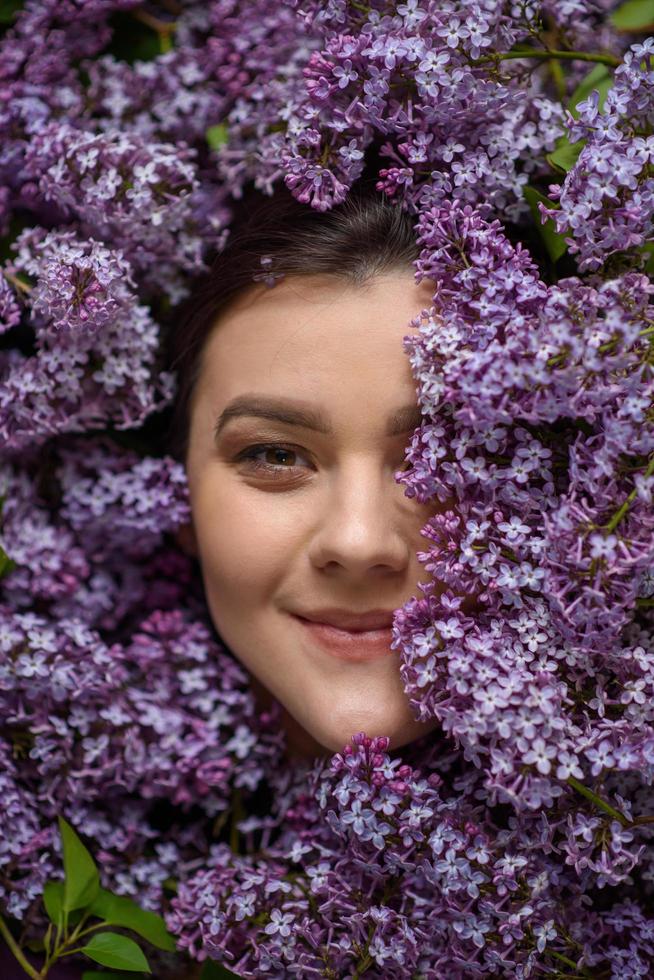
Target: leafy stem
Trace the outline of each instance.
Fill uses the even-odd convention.
[[[542,60],[577,60],[605,64],[614,68],[621,64],[621,60],[613,55],[590,52],[555,50],[545,50],[526,48],[485,56],[471,61],[474,66],[499,61],[532,58]]]
[[[631,504],[637,495],[637,488],[634,488],[629,494],[620,507],[616,511],[608,523],[604,527],[607,533],[611,533],[626,514]],[[646,477],[654,474],[654,454],[652,454],[644,474]]]
[[[88,919],[88,915],[85,915],[72,934],[61,944],[60,949],[64,949],[69,945],[77,941],[83,937],[99,929],[106,928],[106,923],[101,921],[89,926],[80,932],[81,925]],[[67,953],[59,955],[69,955]]]
[[[569,776],[567,780],[568,784],[598,807],[603,810],[614,819],[618,821],[623,827],[629,826],[631,822],[621,813],[600,797],[573,776]]]
[[[26,958],[18,945],[1,915],[0,916],[0,934],[5,940],[10,950],[25,972],[33,980],[42,980],[43,974],[35,969]]]
[[[131,899],[101,888],[97,866],[72,826],[60,816],[59,825],[63,855],[64,881],[46,881],[43,893],[43,901],[50,923],[39,947],[45,954],[39,969],[31,965],[22,949],[22,940],[16,940],[0,916],[0,934],[27,976],[35,980],[45,980],[53,963],[68,956],[85,955],[94,962],[135,972],[151,972],[146,956],[136,941],[128,936],[106,929],[113,926],[129,930],[158,948],[170,952],[176,951],[175,937],[167,931],[163,917],[153,912],[142,909]],[[70,914],[75,918],[69,924]]]
[[[554,950],[548,950],[549,955],[568,966],[576,970],[578,969],[576,963],[564,955]]]
[[[157,33],[159,40],[160,53],[164,54],[172,49],[172,36],[177,26],[175,21],[168,21],[162,20],[146,11],[138,8],[131,11],[132,16],[146,25]]]
[[[637,826],[646,825],[654,823],[654,815],[650,814],[637,817],[631,822],[631,826]]]
[[[3,268],[2,274],[8,282],[9,282],[17,289],[27,294],[31,292],[33,287],[22,279]]]

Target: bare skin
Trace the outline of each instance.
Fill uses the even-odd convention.
[[[440,505],[408,498],[395,478],[420,417],[415,384],[401,338],[418,330],[408,322],[431,304],[432,284],[416,284],[411,270],[399,269],[358,287],[325,277],[288,277],[271,289],[255,285],[223,313],[206,343],[191,407],[189,445],[186,463],[193,523],[181,531],[180,540],[200,561],[209,611],[221,639],[250,672],[261,704],[277,699],[283,707],[290,754],[310,758],[342,750],[355,732],[389,736],[393,750],[435,729],[437,722],[417,722],[408,704],[399,674],[400,653],[390,648],[372,662],[338,660],[310,639],[294,614],[331,605],[357,613],[376,609],[395,610],[422,593],[417,584],[430,579],[415,554],[427,546],[421,530]],[[216,420],[234,399],[247,394],[282,399],[320,412],[331,426],[331,435],[297,425],[254,417],[231,418],[214,439]],[[403,434],[385,435],[388,420],[398,409],[414,407]],[[277,447],[259,450],[255,460],[242,458],[243,451],[263,442]]]

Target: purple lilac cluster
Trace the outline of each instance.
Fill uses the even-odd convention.
[[[469,209],[454,204],[421,215],[419,273],[438,282],[435,306],[416,340],[404,340],[420,387],[424,413],[439,420],[436,426],[426,421],[414,436],[410,457],[416,469],[400,477],[414,495],[455,501],[455,505],[432,519],[426,531],[433,544],[421,557],[442,591],[406,605],[396,618],[396,643],[403,652],[405,688],[421,717],[437,716],[478,766],[486,756],[491,788],[518,806],[547,806],[565,791],[566,778],[637,769],[651,783],[654,741],[650,703],[654,682],[651,635],[630,642],[625,631],[643,611],[643,626],[651,625],[652,570],[654,566],[654,511],[651,506],[654,429],[645,416],[654,395],[654,373],[651,368],[652,283],[639,272],[591,285],[571,277],[545,289],[525,251],[509,244],[496,221],[489,224]],[[474,613],[464,609],[463,596],[473,597]]]
[[[363,170],[365,149],[376,140],[381,146],[380,189],[418,209],[428,201],[452,198],[473,203],[483,210],[514,219],[526,212],[521,186],[542,169],[543,158],[562,131],[563,109],[535,79],[528,96],[521,86],[510,84],[522,69],[508,69],[500,76],[489,77],[487,54],[529,39],[536,27],[540,4],[527,2],[509,8],[501,3],[460,2],[448,5],[412,0],[399,4],[320,3],[285,0],[320,43],[299,68],[289,65],[289,77],[271,87],[266,76],[254,78],[225,120],[234,138],[220,154],[220,171],[229,186],[238,187],[249,178],[264,190],[281,177],[298,199],[324,211],[342,200]],[[276,124],[278,119],[288,120],[283,133]]]
[[[568,113],[568,133],[570,141],[581,146],[578,158],[561,185],[552,185],[549,192],[559,206],[552,208],[541,206],[543,217],[553,218],[559,232],[566,235],[566,241],[572,253],[578,255],[579,270],[601,270],[608,257],[645,244],[651,238],[654,219],[654,137],[651,132],[654,121],[654,37],[649,37],[642,43],[634,44],[616,70],[602,107],[598,89],[577,105],[577,118]]]
[[[198,617],[202,617],[204,608],[189,559],[175,546],[171,537],[188,516],[188,494],[182,465],[168,457],[148,457],[120,447],[107,437],[79,436],[49,444],[47,453],[38,452],[4,464],[0,471],[0,496],[4,501],[0,545],[16,564],[3,578],[3,595],[15,610],[22,612],[34,606],[51,617],[77,618],[111,638],[129,635],[130,623],[147,611],[172,610],[182,605]]]
[[[40,895],[45,881],[61,874],[56,817],[60,812],[87,836],[108,887],[138,898],[147,908],[162,909],[164,882],[175,879],[183,863],[201,860],[211,846],[212,834],[228,819],[235,794],[249,798],[284,751],[276,706],[269,713],[257,710],[247,674],[213,634],[189,560],[174,547],[169,537],[188,516],[187,490],[182,465],[169,458],[144,457],[105,438],[69,438],[4,463],[0,471],[0,494],[4,500],[1,545],[16,565],[4,576],[0,632],[0,699],[2,726],[4,834],[0,843],[0,887],[4,909],[15,918],[28,917],[33,926],[42,920]],[[162,807],[172,808],[169,827],[162,829],[157,817]]]
[[[184,810],[200,810],[206,822],[225,813],[234,791],[255,789],[272,758],[279,754],[281,738],[274,714],[259,715],[243,669],[211,637],[205,624],[178,611],[155,611],[135,628],[128,643],[110,645],[78,618],[52,617],[0,608],[0,704],[3,718],[0,751],[5,762],[1,775],[4,818],[0,840],[0,895],[7,913],[20,918],[42,891],[46,879],[62,875],[57,847],[56,816],[61,814],[81,828],[93,845],[107,886],[138,896],[147,907],[161,908],[163,880],[175,875],[180,861],[203,855],[207,847],[202,821],[181,822]],[[178,811],[177,821],[163,832],[156,827],[156,810],[165,801]]]
[[[331,763],[285,785],[277,803],[283,807],[283,831],[265,857],[235,855],[225,844],[216,848],[206,866],[181,887],[166,921],[184,948],[201,960],[207,955],[226,961],[240,976],[357,977],[420,976],[432,980],[442,977],[532,976],[546,951],[571,944],[589,967],[609,961],[616,965],[645,966],[654,949],[654,929],[641,910],[630,901],[616,906],[604,920],[585,904],[578,876],[560,865],[548,823],[533,814],[518,817],[491,811],[480,794],[482,780],[474,766],[457,772],[455,752],[444,742],[422,747],[424,772],[388,755],[386,737],[370,738],[361,733]],[[614,827],[612,847],[619,852],[628,836]],[[575,826],[579,837],[589,828]]]
[[[149,142],[147,137],[115,130],[95,135],[60,120],[45,126],[30,139],[22,164],[21,204],[34,210],[47,201],[56,223],[68,223],[72,217],[80,235],[88,241],[110,241],[123,262],[129,262],[144,288],[167,295],[173,303],[184,295],[182,284],[185,274],[201,270],[203,249],[212,241],[213,221],[205,229],[200,226],[203,198],[193,160],[197,153],[193,148],[161,142]]]
[[[51,230],[37,227],[24,230],[12,245],[18,255],[5,265],[5,277],[16,286],[15,305],[21,304],[34,335],[33,352],[27,353],[13,347],[0,352],[0,433],[5,450],[23,450],[58,433],[79,432],[110,424],[118,428],[132,428],[171,399],[175,383],[172,374],[157,370],[159,329],[149,309],[138,299],[129,264],[121,251],[80,235],[79,231]]]
[[[62,813],[85,837],[107,885],[165,914],[182,956],[222,960],[242,976],[392,977],[589,976],[643,979],[654,970],[654,789],[654,394],[652,285],[645,271],[653,242],[652,41],[613,29],[613,0],[402,0],[174,1],[145,5],[136,0],[28,0],[0,37],[0,494],[5,565],[0,608],[0,900],[3,914],[39,932],[43,882],[61,874],[55,815]],[[162,368],[162,324],[228,237],[232,203],[250,182],[266,193],[282,183],[306,205],[325,211],[342,200],[373,158],[379,191],[413,215],[422,252],[415,271],[434,286],[433,304],[405,342],[424,418],[407,449],[406,494],[443,505],[423,530],[424,593],[396,612],[394,638],[406,693],[417,718],[438,718],[440,732],[398,753],[362,732],[338,755],[311,768],[284,762],[278,710],[258,711],[247,675],[213,634],[196,569],[175,544],[174,533],[189,518],[184,469],[135,431],[156,421],[175,396],[175,376]],[[126,23],[160,46],[127,59],[118,41]],[[537,244],[556,233],[566,253],[558,263]],[[532,219],[526,186],[541,192],[540,224]],[[573,154],[564,172],[552,163],[566,138]],[[256,797],[263,789],[272,801],[263,814]]]

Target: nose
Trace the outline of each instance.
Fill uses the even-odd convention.
[[[381,473],[370,461],[359,461],[341,469],[325,489],[325,500],[315,525],[310,547],[310,559],[315,568],[334,571],[339,568],[355,577],[376,573],[380,575],[405,572],[423,540],[418,532],[426,522],[424,508],[404,496],[404,489],[387,470]]]

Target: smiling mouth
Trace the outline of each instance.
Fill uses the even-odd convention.
[[[390,646],[392,639],[392,627],[370,630],[344,630],[325,623],[316,623],[292,614],[303,630],[305,636],[313,646],[317,646],[338,659],[354,662],[362,662],[376,660],[394,653]]]

